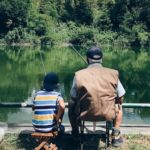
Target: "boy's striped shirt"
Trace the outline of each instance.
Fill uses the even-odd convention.
[[[47,132],[52,131],[52,130],[57,128],[57,123],[55,119],[55,115],[57,114],[58,102],[59,100],[63,99],[60,94],[60,93],[53,91],[47,92],[49,91],[40,90],[42,91],[37,92],[35,98],[33,102],[34,108],[34,114],[33,118],[32,123],[34,127],[35,131],[40,132]]]

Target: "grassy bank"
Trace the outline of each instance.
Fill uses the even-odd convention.
[[[4,139],[0,145],[0,150],[29,150],[34,149],[37,144],[34,139],[33,140],[29,134],[6,134],[4,138]],[[123,146],[120,148],[116,148],[110,147],[110,150],[149,150],[150,146],[150,135],[125,135],[124,138],[125,142]],[[103,142],[99,140],[99,137],[91,135],[87,135],[84,139],[85,150],[91,150],[104,149],[104,144]],[[76,143],[73,142],[69,135],[62,135],[64,136],[60,137],[55,141],[59,148],[59,150],[76,150]]]

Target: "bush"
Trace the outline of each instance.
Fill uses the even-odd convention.
[[[75,45],[79,45],[85,47],[83,46],[88,46],[93,45],[94,42],[95,44],[94,33],[93,29],[92,29],[89,27],[85,26],[77,27],[77,26],[73,28],[72,26],[70,27],[69,27],[71,32],[70,33],[71,40],[69,42]]]
[[[53,28],[54,24],[52,19],[51,17],[44,14],[38,14],[34,13],[30,16],[28,24],[28,27],[30,31],[34,31],[37,36],[43,36],[47,34],[48,34],[49,29],[52,28]]]
[[[18,43],[23,44],[27,43],[32,44],[36,42],[34,41],[37,41],[37,38],[33,32],[28,32],[26,28],[24,28],[18,27],[20,28],[15,28],[11,31],[9,31],[5,37],[5,40],[7,44],[14,44]],[[37,42],[35,43],[37,44]]]
[[[49,36],[45,36],[41,38],[41,44],[44,45],[49,45],[53,46],[54,44],[54,40]]]

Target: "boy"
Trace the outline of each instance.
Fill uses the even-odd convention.
[[[48,132],[58,130],[58,124],[62,119],[64,113],[65,105],[64,101],[60,93],[55,91],[58,87],[58,84],[59,80],[57,75],[55,73],[51,72],[45,76],[43,83],[43,89],[37,92],[35,96],[35,98],[33,102],[33,106],[34,114],[32,122],[34,128],[36,132]]]

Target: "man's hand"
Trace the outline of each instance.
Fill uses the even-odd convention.
[[[120,104],[124,103],[123,102],[123,99],[125,98],[121,97],[117,99],[117,103]]]

